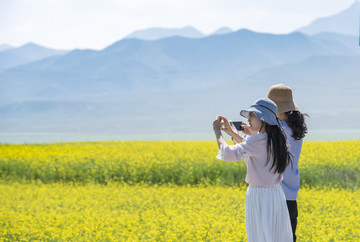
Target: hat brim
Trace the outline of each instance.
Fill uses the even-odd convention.
[[[250,112],[246,110],[241,110],[240,112],[240,116],[245,117],[243,118],[248,118],[249,116],[249,114]]]
[[[255,107],[250,107],[249,109],[245,110],[241,110],[240,113],[241,116],[246,118],[248,119],[250,112],[254,113],[255,116],[261,120],[271,125],[279,125],[279,123],[277,119],[276,114],[271,113],[267,113],[267,111],[265,110],[260,110]],[[267,114],[263,113],[266,112]]]
[[[250,112],[253,112],[255,115],[256,116],[260,119],[261,119],[261,111],[260,111],[254,107],[250,107],[249,109],[245,110],[241,110],[240,113],[241,116],[247,118],[249,117]]]
[[[283,113],[291,111],[300,111],[300,109],[294,102],[282,101],[277,101],[276,103],[278,107],[278,113]]]
[[[262,115],[262,112],[256,108],[254,107],[252,107],[247,110],[242,110],[240,113],[241,116],[246,118],[250,118],[249,117],[250,112],[254,113],[255,116],[260,119],[264,121],[265,121]]]

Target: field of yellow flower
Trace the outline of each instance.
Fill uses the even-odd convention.
[[[246,241],[244,206],[247,186],[244,182],[246,168],[243,162],[224,162],[216,159],[217,145],[213,142],[102,142],[66,143],[31,145],[0,145],[0,241],[154,241]],[[360,195],[359,189],[360,173],[360,141],[340,141],[338,142],[305,142],[300,161],[300,168],[302,187],[299,193],[298,201],[299,213],[297,235],[299,241],[360,241]]]
[[[0,180],[24,182],[29,181],[40,181],[44,183],[63,182],[72,182],[85,184],[91,182],[106,184],[111,181],[121,181],[131,184],[137,183],[156,184],[193,185],[201,184],[214,185],[240,185],[244,184],[246,169],[244,162],[228,162],[216,160],[217,149],[216,142],[205,141],[193,142],[189,141],[167,142],[163,141],[143,142],[138,141],[128,142],[95,142],[61,143],[33,145],[0,145]],[[342,141],[340,142],[304,142],[299,168],[301,173],[301,182],[312,187],[326,185],[347,188],[359,188],[360,176],[360,141]]]
[[[88,184],[84,186],[65,184],[15,184],[0,185],[0,240],[7,241],[51,240],[56,241],[142,241],[146,240],[161,241],[242,241],[246,240],[244,206],[246,186],[235,187],[201,186],[194,187],[180,186],[160,186],[113,184],[104,185],[94,184]],[[335,188],[303,188],[298,197],[299,216],[297,237],[299,241],[360,241],[359,214],[360,210],[359,191],[352,191]]]

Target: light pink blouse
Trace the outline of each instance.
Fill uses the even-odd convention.
[[[278,173],[274,173],[274,168],[270,169],[274,160],[271,157],[267,165],[265,165],[267,161],[267,133],[258,133],[251,136],[247,136],[242,143],[234,145],[227,145],[226,143],[221,145],[217,157],[218,159],[226,161],[239,161],[244,159],[247,167],[246,182],[255,186],[270,187],[279,184],[283,179],[282,175]]]

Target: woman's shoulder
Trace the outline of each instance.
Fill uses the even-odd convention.
[[[265,141],[266,143],[267,138],[267,134],[265,133],[257,133],[250,136],[247,136],[245,139],[247,144],[255,143]]]
[[[280,121],[280,126],[284,129],[290,129],[290,128],[287,122],[285,121]]]
[[[293,143],[302,143],[303,139],[297,140],[296,140],[292,137],[293,135],[293,131],[289,126],[287,122],[283,121],[280,122],[280,123],[283,130],[285,134],[288,141],[288,142]]]
[[[289,126],[286,121],[280,121],[280,123],[281,127],[285,134],[286,134],[287,138],[290,138],[291,137],[293,132]]]

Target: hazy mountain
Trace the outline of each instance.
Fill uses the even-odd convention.
[[[268,85],[267,81],[275,80],[278,81],[280,80],[289,83],[290,85],[298,88],[302,86],[308,93],[315,89],[322,89],[325,91],[332,87],[332,92],[327,93],[331,95],[337,94],[343,90],[347,90],[347,94],[352,93],[358,97],[357,93],[360,87],[360,82],[357,80],[360,75],[360,56],[313,56],[304,60],[296,62],[289,63],[275,67],[267,68],[259,72],[248,78],[249,80],[267,85]],[[340,100],[334,96],[333,102],[343,105],[345,100],[346,99]],[[323,98],[323,93],[319,92],[318,98]],[[321,103],[326,105],[326,101]]]
[[[49,49],[33,43],[29,43],[20,47],[8,49],[0,52],[0,71],[2,70],[9,69],[14,67],[42,59],[49,56],[58,55],[62,55],[68,52],[67,51],[59,50]]]
[[[217,86],[201,88],[169,90],[122,92],[114,99],[107,101],[95,97],[88,101],[76,100],[63,101],[46,100],[15,102],[0,107],[0,126],[3,131],[22,132],[93,132],[118,134],[120,139],[125,135],[129,137],[155,137],[159,139],[165,139],[172,135],[207,133],[211,134],[211,122],[217,114],[222,114],[233,120],[241,119],[238,114],[241,109],[249,107],[254,100],[265,96],[269,87],[274,84],[285,83],[293,88],[295,101],[302,111],[309,114],[308,124],[311,129],[349,129],[357,127],[360,116],[359,98],[360,83],[358,82],[360,57],[354,56],[319,56],[300,61],[266,69],[248,78],[226,83],[219,82]],[[343,118],[350,114],[352,118]],[[201,135],[198,139],[205,137]]]
[[[223,27],[221,28],[220,28],[210,35],[215,35],[228,34],[234,31],[227,27]]]
[[[284,83],[293,87],[296,102],[304,111],[310,114],[309,127],[316,129],[331,129],[340,125],[349,128],[356,128],[360,112],[356,104],[360,103],[358,78],[360,74],[360,57],[355,55],[350,43],[353,39],[346,36],[325,33],[314,36],[309,36],[299,33],[279,35],[259,33],[246,30],[241,30],[227,34],[210,36],[198,39],[178,37],[173,37],[152,41],[125,38],[100,51],[88,50],[74,50],[62,56],[52,56],[8,70],[0,74],[0,132],[62,132],[77,133],[82,132],[119,134],[119,138],[149,137],[163,139],[185,134],[184,138],[203,139],[196,134],[212,134],[211,122],[217,114],[223,114],[233,120],[239,119],[239,110],[249,107],[255,99],[265,96],[270,85]],[[353,117],[344,119],[350,112]]]
[[[12,46],[5,44],[0,44],[0,52],[6,50],[13,48]]]
[[[50,57],[37,62],[15,68],[0,74],[0,103],[8,103],[12,100],[24,100],[57,99],[76,100],[97,98],[103,100],[107,100],[117,96],[122,92],[188,89],[208,87],[241,79],[263,69],[291,62],[302,60],[314,55],[352,55],[353,53],[341,44],[336,44],[314,40],[307,36],[299,33],[280,35],[258,33],[245,30],[241,30],[225,35],[217,35],[199,39],[193,39],[178,37],[174,37],[153,41],[147,41],[135,39],[127,39],[117,42],[101,51],[85,50],[75,50],[63,56]]]
[[[176,36],[188,38],[201,38],[205,36],[205,35],[196,29],[192,27],[185,27],[181,28],[151,28],[143,30],[139,30],[125,37],[127,39],[132,38],[144,40],[155,40]]]
[[[312,125],[317,128],[330,129],[337,127],[346,128],[355,128],[360,117],[360,108],[358,105],[360,102],[360,97],[358,93],[360,86],[359,78],[360,74],[360,56],[313,56],[305,60],[278,66],[278,67],[269,68],[257,73],[251,77],[247,79],[259,88],[262,92],[266,91],[268,87],[277,83],[285,83],[296,90],[297,100],[301,100],[301,104],[303,111],[311,114]],[[351,119],[344,119],[349,113],[351,113]]]
[[[312,35],[323,32],[330,32],[347,35],[359,36],[359,24],[360,2],[356,0],[350,7],[346,9],[335,15],[327,17],[317,19],[311,23],[311,24],[300,29],[297,31],[310,35]]]
[[[330,41],[336,43],[340,43],[346,47],[354,52],[354,54],[360,54],[360,46],[359,39],[357,36],[343,35],[334,33],[324,32],[323,33],[319,33],[313,36],[313,39],[318,39],[324,41]]]

